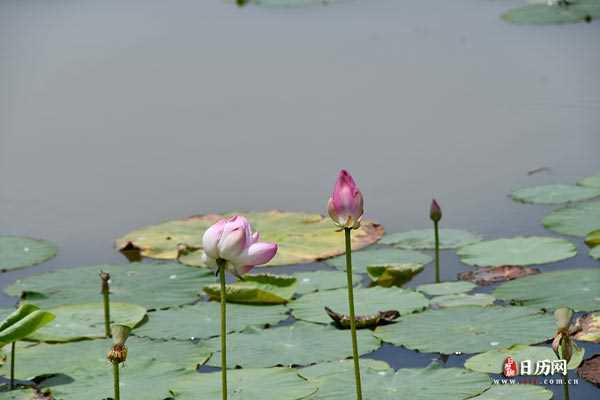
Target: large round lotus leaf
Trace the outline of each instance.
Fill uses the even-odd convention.
[[[590,202],[588,203],[582,203],[564,207],[552,212],[543,219],[544,226],[549,229],[562,234],[575,236],[584,237],[589,233],[600,228],[600,202]]]
[[[486,241],[470,245],[460,248],[457,252],[463,263],[474,266],[528,265],[554,262],[566,259],[576,255],[576,246],[566,240],[552,237],[513,237],[515,238],[499,239]]]
[[[375,287],[366,289],[362,288],[354,289],[355,311],[357,316],[367,316],[375,314],[381,311],[398,310],[402,315],[423,310],[428,307],[429,301],[421,294],[407,289]],[[290,304],[293,316],[301,320],[320,323],[330,323],[331,319],[324,310],[326,306],[341,314],[348,314],[348,300],[346,288],[304,295],[299,299]]]
[[[296,277],[283,275],[265,274],[259,274],[255,275],[245,275],[244,279],[231,284],[226,285],[226,298],[227,302],[237,303],[258,304],[284,304],[291,300],[295,292],[298,285]],[[212,284],[203,288],[204,292],[213,300],[220,301],[221,295],[221,288],[219,284]]]
[[[143,336],[155,339],[190,339],[207,338],[220,335],[220,304],[216,302],[202,302],[195,305],[153,312],[148,314],[149,320],[135,331],[136,336]],[[260,327],[268,325],[274,325],[287,318],[287,307],[277,305],[271,306],[227,304],[227,324],[228,332],[240,331],[249,326],[255,326]]]
[[[297,370],[286,368],[268,368],[260,369],[241,369],[228,371],[228,384],[229,400],[298,400],[306,398],[317,391],[317,387],[303,379],[297,374]],[[177,400],[213,400],[221,398],[221,372],[190,375],[173,383],[173,391],[176,395]]]
[[[420,249],[435,249],[435,236],[433,228],[429,229],[414,230],[406,232],[387,234],[380,240],[380,243],[385,244],[393,245],[398,248],[419,250]],[[477,242],[481,241],[481,236],[463,230],[451,229],[439,229],[440,249],[452,249]]]
[[[590,250],[590,256],[595,259],[600,260],[600,246],[597,246]]]
[[[215,281],[214,273],[187,267],[175,263],[167,264],[151,264],[133,263],[120,265],[104,265],[60,270],[31,276],[20,279],[5,289],[6,294],[17,296],[21,296],[24,301],[31,302],[43,308],[48,308],[60,305],[84,303],[89,302],[96,296],[97,300],[101,302],[99,271],[105,271],[111,275],[110,287],[111,295],[111,301],[133,303],[142,305],[150,309],[162,308],[190,303],[198,299],[201,287]]]
[[[600,0],[574,0],[565,5],[561,4],[557,1],[552,4],[531,4],[513,9],[503,14],[502,18],[510,22],[520,24],[554,24],[571,23],[589,21],[593,19],[600,18]]]
[[[361,374],[363,391],[365,399],[388,400],[408,399],[415,400],[460,400],[472,397],[482,392],[491,385],[488,375],[459,368],[443,368],[435,363],[425,368],[412,368],[400,369],[396,372],[384,363],[372,360],[361,359]],[[334,362],[316,365],[297,371],[301,376],[318,385],[319,391],[308,399],[313,400],[330,400],[351,399],[355,397],[353,366],[351,359],[340,362]]]
[[[530,384],[508,384],[504,385],[492,385],[492,387],[480,395],[469,399],[472,400],[505,400],[509,399],[518,400],[551,400],[553,397],[553,392],[543,387]]]
[[[378,285],[383,287],[402,286],[424,270],[424,266],[421,264],[386,264],[384,265],[371,265],[367,266],[367,271],[370,278]]]
[[[578,185],[589,187],[598,188],[600,188],[600,174],[596,175],[584,178],[579,181],[578,180]]]
[[[495,298],[489,294],[479,293],[471,295],[463,293],[453,294],[449,295],[437,296],[431,299],[431,307],[441,308],[465,306],[488,306],[494,304]]]
[[[299,322],[294,324],[264,330],[253,328],[248,328],[242,332],[228,335],[228,367],[233,368],[237,366],[248,368],[253,367],[261,367],[303,365],[309,365],[319,362],[343,359],[352,356],[351,336],[349,330],[340,330],[329,326]],[[380,341],[374,336],[370,330],[359,330],[357,334],[359,354],[366,354],[380,348]],[[209,361],[209,365],[220,366],[220,341],[218,337],[207,341],[207,346],[214,351],[215,356]]]
[[[430,256],[416,251],[390,248],[376,248],[352,253],[353,272],[360,273],[367,273],[367,266],[373,266],[395,264],[427,264],[433,260]],[[346,271],[346,260],[344,255],[327,260],[327,263],[342,271]]]
[[[57,317],[50,323],[41,328],[27,338],[28,340],[50,342],[67,342],[85,339],[100,338],[105,337],[104,328],[104,310],[102,302],[61,306],[47,310]],[[132,304],[111,302],[110,307],[110,311],[111,323],[116,323],[128,326],[132,328],[136,327],[146,316],[146,309],[140,306]]]
[[[57,247],[53,244],[47,241],[34,239],[26,237],[8,236],[0,236],[0,271],[5,271],[30,266],[41,263],[55,256],[57,252]]]
[[[512,192],[512,196],[513,200],[525,203],[540,204],[557,204],[587,200],[600,196],[600,188],[593,188],[571,185],[554,184],[556,185],[548,185],[529,187],[516,190]]]
[[[552,337],[556,330],[553,316],[545,314],[537,313],[533,310],[521,307],[477,307],[468,306],[464,307],[454,307],[438,310],[432,310],[422,313],[403,316],[397,324],[378,327],[374,333],[386,342],[425,352],[437,352],[445,354],[451,354],[456,352],[469,353],[476,353],[486,351],[490,349],[507,347],[517,344],[529,344],[542,342]]]
[[[243,213],[250,221],[255,231],[259,232],[263,241],[278,243],[278,252],[274,259],[269,262],[267,266],[307,263],[344,253],[344,233],[338,231],[330,220],[318,214],[314,214],[274,211]],[[185,245],[189,249],[198,249],[182,256],[178,259],[187,265],[202,266],[201,255],[202,237],[205,230],[226,215],[211,214],[191,217],[186,219],[170,221],[136,230],[118,239],[116,243],[118,250],[135,249],[139,250],[142,256],[161,259],[177,259],[179,251],[178,247]],[[365,220],[359,229],[353,231],[352,239],[353,249],[359,249],[375,242],[383,235],[383,227]]]
[[[591,311],[600,310],[600,269],[574,269],[544,273],[530,276],[501,284],[493,293],[498,300],[512,301],[525,306],[551,310],[562,307],[567,307],[576,311]]]
[[[298,280],[298,286],[296,290],[296,294],[305,294],[317,291],[329,290],[334,289],[343,288],[347,286],[347,274],[343,272],[323,270],[307,272],[293,274]],[[361,278],[359,275],[353,274],[353,285],[356,286],[361,283]]]
[[[585,241],[586,244],[591,247],[599,246],[600,244],[600,229],[599,229],[592,232],[591,232],[586,236]]]
[[[447,282],[428,284],[424,284],[417,287],[416,290],[420,292],[424,293],[430,296],[437,296],[448,295],[453,294],[464,293],[468,292],[474,289],[476,285],[472,283],[463,281],[458,281],[454,282]]]

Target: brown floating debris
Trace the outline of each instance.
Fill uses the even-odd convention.
[[[458,279],[472,282],[482,286],[502,282],[540,273],[540,270],[536,268],[512,265],[502,265],[504,266],[479,268],[475,270],[463,272],[458,274]]]
[[[600,387],[600,354],[596,354],[590,358],[585,360],[582,364],[577,370],[578,375],[584,379],[595,385]]]
[[[391,323],[396,319],[400,317],[400,313],[396,310],[390,310],[386,311],[381,311],[373,315],[361,316],[356,316],[356,329],[374,328],[380,325]],[[347,315],[341,314],[334,311],[328,307],[324,307],[325,311],[338,327],[346,329],[350,329],[350,317]]]

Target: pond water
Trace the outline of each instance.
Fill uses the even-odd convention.
[[[353,173],[365,195],[368,216],[384,224],[388,232],[427,227],[430,198],[438,197],[444,210],[443,226],[468,229],[492,238],[520,234],[548,234],[539,221],[552,207],[521,205],[506,196],[514,187],[545,183],[569,183],[600,170],[600,23],[553,26],[515,26],[502,21],[498,15],[523,1],[433,0],[410,2],[393,0],[347,1],[308,7],[278,8],[249,5],[243,8],[219,1],[101,1],[4,1],[0,7],[0,233],[44,237],[60,245],[60,256],[42,265],[0,275],[1,287],[31,273],[67,267],[126,261],[113,247],[113,240],[134,228],[172,218],[237,209],[277,209],[323,212],[337,171],[343,166]],[[434,356],[386,346],[375,354],[395,367],[426,366]],[[580,255],[565,262],[543,266],[544,270],[595,266],[580,240],[576,240]],[[452,252],[444,252],[443,279],[455,279],[457,273],[467,269]],[[572,398],[589,399],[599,393],[590,384],[572,386]],[[433,280],[433,271],[430,267],[408,286]],[[464,357],[450,357],[448,365],[462,365]],[[1,294],[0,305],[14,304],[14,299]],[[600,346],[587,346],[590,355]]]

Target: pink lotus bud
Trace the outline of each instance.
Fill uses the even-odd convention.
[[[341,228],[351,228],[355,229],[359,227],[364,210],[364,201],[361,193],[350,174],[345,170],[341,170],[339,174],[332,194],[328,203],[328,213],[332,220]]]
[[[217,259],[226,262],[226,268],[236,276],[240,276],[250,271],[254,266],[264,264],[270,261],[275,255],[277,251],[277,245],[273,243],[258,242],[259,238],[259,233],[253,233],[250,224],[246,218],[242,216],[233,216],[219,221],[210,227],[204,234],[203,238],[204,262],[209,266],[213,267],[217,265]]]
[[[433,199],[431,204],[430,213],[430,217],[432,221],[437,222],[441,220],[442,216],[442,212],[441,208],[435,199]]]

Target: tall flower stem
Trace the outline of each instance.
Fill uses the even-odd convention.
[[[570,400],[569,391],[568,375],[563,381],[563,390],[564,396],[563,394],[564,400]]]
[[[436,284],[441,282],[440,277],[440,252],[439,229],[439,225],[438,221],[434,221],[435,243],[435,280]]]
[[[15,365],[16,343],[14,340],[11,344],[11,355],[10,376],[10,390],[14,389],[14,385]]]
[[[362,392],[359,360],[356,330],[356,323],[354,303],[352,271],[351,238],[351,228],[344,228],[345,236],[346,269],[347,275],[348,297],[351,331],[355,378],[356,396],[357,400],[362,400]]]
[[[222,399],[227,400],[227,363],[226,340],[226,287],[225,272],[226,262],[218,258],[217,263],[219,268],[220,288],[221,332],[221,364],[222,386]]]
[[[105,272],[100,272],[101,284],[101,290],[103,298],[104,314],[105,337],[111,337],[110,324],[110,306],[109,291],[110,293],[109,285],[110,275]]]
[[[120,400],[120,392],[119,371],[119,363],[117,362],[113,362],[113,368],[114,388],[114,400]]]

